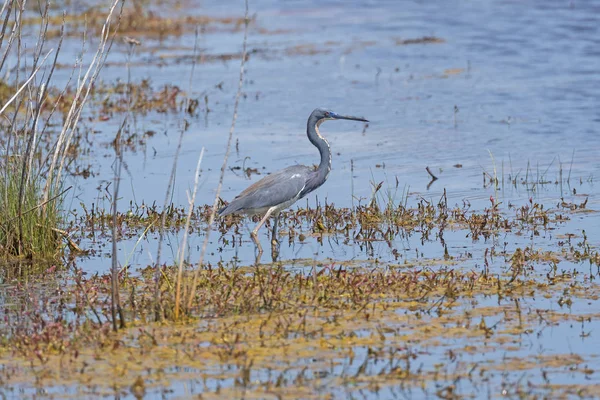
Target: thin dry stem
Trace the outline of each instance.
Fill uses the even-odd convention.
[[[160,282],[161,274],[160,261],[167,215],[167,209],[173,186],[175,181],[178,159],[180,152],[185,131],[188,124],[184,122],[184,125],[181,130],[178,143],[174,157],[173,164],[165,196],[165,199],[163,207],[157,252],[157,257],[155,267],[155,275],[154,273],[155,285],[154,303],[155,309],[155,320],[161,320],[160,295]]]
[[[112,203],[112,255],[111,278],[111,309],[113,330],[118,331],[117,320],[117,312],[119,315],[120,323],[120,327],[124,329],[125,323],[119,296],[119,272],[117,256],[117,206],[123,160],[121,145],[121,135],[127,120],[126,116],[116,136],[114,145],[115,151],[115,167]]]
[[[60,184],[60,179],[70,144],[80,118],[81,112],[86,102],[92,87],[96,79],[106,60],[107,55],[117,31],[122,11],[123,0],[114,0],[110,8],[103,26],[99,46],[83,78],[78,80],[77,88],[70,108],[57,141],[56,146],[49,169],[44,194],[44,201],[48,198],[52,189],[57,189]],[[111,31],[111,21],[116,8],[119,3],[121,4],[117,26],[114,30],[110,44],[107,48]],[[57,167],[59,165],[56,179],[54,179],[54,172]]]
[[[195,291],[196,291],[198,278],[203,262],[208,244],[212,225],[214,221],[216,214],[228,159],[230,152],[233,135],[237,118],[238,107],[243,85],[244,70],[247,52],[247,38],[249,21],[248,16],[248,0],[245,0],[245,24],[243,44],[238,87],[235,99],[232,121],[223,162],[221,169],[219,182],[217,188],[213,205],[205,233],[205,238],[197,268],[195,269],[193,280],[189,294],[187,305],[187,310],[191,309]]]
[[[119,0],[115,0],[110,10],[102,30],[101,41],[98,50],[83,79],[80,83],[79,87],[83,89],[85,86],[85,92],[80,102],[76,108],[75,113],[71,122],[71,126],[67,140],[65,142],[65,147],[61,154],[60,166],[58,169],[57,178],[55,181],[55,191],[60,184],[62,172],[66,161],[69,149],[83,110],[90,92],[105,62],[117,32],[120,19],[119,13],[119,20],[113,34],[109,45],[110,27],[110,20],[115,8],[119,1],[123,4],[124,0]],[[93,73],[89,76],[93,66],[95,66]],[[78,102],[74,99],[74,104]],[[70,121],[67,118],[67,123]],[[108,48],[106,47],[108,43]]]
[[[9,100],[5,104],[0,111],[0,117],[8,107],[20,94],[29,84],[34,78],[37,73],[41,68],[48,57],[53,51],[53,49],[51,49],[47,54],[42,61],[42,63],[35,69],[27,80]]]
[[[54,73],[56,66],[58,63],[58,56],[62,47],[64,37],[65,15],[63,12],[63,22],[62,22],[58,45],[55,53],[53,62],[50,68],[50,71],[45,81],[40,87],[36,113],[35,117],[32,123],[32,137],[25,156],[29,159],[28,164],[26,184],[29,182],[31,171],[32,171],[34,155],[36,151],[38,143],[38,139],[45,131],[48,124],[48,119],[41,133],[38,133],[38,126],[41,112],[47,96],[47,89],[50,85],[51,79]],[[44,33],[44,37],[47,30],[48,19],[47,14],[48,4],[47,3],[46,12],[46,27]],[[57,100],[54,106],[55,108],[59,105],[59,100]]]
[[[194,205],[197,193],[198,184],[199,184],[200,169],[204,153],[204,146],[201,150],[199,157],[195,174],[195,178],[192,196],[189,199],[189,203],[188,212],[184,229],[184,234],[180,250],[178,272],[176,284],[175,316],[176,321],[179,317],[179,313],[181,297],[181,284],[183,273],[183,268],[185,252],[191,219],[193,213]]]
[[[7,45],[0,64],[0,71],[3,70],[4,63],[5,63],[13,43],[14,39],[18,36],[18,32],[20,32],[20,24],[22,12],[25,5],[26,4],[22,3],[19,8],[19,15],[18,21],[14,24],[8,39]],[[9,6],[3,23],[2,30],[0,37],[0,49],[4,42],[5,33],[11,13],[14,0],[6,0],[10,4]],[[3,12],[6,7],[3,6]]]

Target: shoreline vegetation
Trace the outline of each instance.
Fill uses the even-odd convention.
[[[58,90],[53,87],[53,77],[63,42],[63,35],[52,46],[48,43],[47,31],[49,26],[49,1],[39,10],[40,18],[39,29],[34,38],[33,52],[24,50],[26,45],[22,36],[24,14],[28,13],[25,2],[5,0],[2,6],[2,38],[0,45],[2,56],[0,71],[6,77],[3,84],[5,94],[12,86],[14,94],[4,102],[0,110],[3,146],[5,150],[0,179],[0,209],[3,225],[0,235],[0,247],[4,259],[48,259],[60,256],[63,231],[59,228],[65,217],[61,209],[64,192],[64,171],[71,156],[73,140],[91,89],[104,63],[114,34],[110,21],[119,2],[114,2],[108,12],[96,50],[84,69],[83,64],[76,65],[72,72],[79,70],[79,77],[76,82],[69,81],[64,89]],[[64,22],[59,29],[64,33]]]

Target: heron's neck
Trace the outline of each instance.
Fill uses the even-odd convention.
[[[317,169],[317,171],[321,179],[325,180],[327,177],[331,169],[331,152],[329,144],[325,138],[321,136],[319,130],[319,126],[321,121],[311,124],[309,120],[308,132],[307,130],[308,137],[312,144],[317,147],[320,153],[320,163]]]

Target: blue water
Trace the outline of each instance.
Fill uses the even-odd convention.
[[[313,108],[324,105],[340,113],[362,115],[371,121],[366,129],[362,123],[332,121],[324,124],[321,130],[334,150],[333,169],[325,185],[298,204],[315,206],[317,199],[345,207],[370,201],[373,185],[383,181],[383,198],[389,193],[399,203],[407,193],[409,206],[421,198],[438,200],[446,189],[450,206],[468,201],[475,210],[490,206],[491,195],[505,208],[508,204],[526,205],[530,198],[553,207],[561,197],[579,203],[589,196],[588,209],[599,206],[594,182],[599,166],[595,156],[599,147],[600,96],[595,95],[599,77],[597,5],[586,2],[561,2],[550,6],[545,2],[372,2],[276,3],[259,1],[250,3],[250,14],[257,16],[249,32],[246,72],[229,167],[250,167],[259,170],[250,179],[238,170],[227,169],[221,198],[229,200],[254,181],[275,170],[295,163],[318,164],[318,153],[305,137],[306,119]],[[201,147],[206,149],[196,204],[212,204],[229,131],[240,60],[198,63],[191,76],[194,35],[155,39],[144,38],[132,57],[131,73],[133,81],[149,78],[156,89],[167,83],[184,88],[191,98],[208,98],[209,112],[192,117],[177,113],[135,115],[130,130],[141,137],[148,129],[157,133],[125,155],[126,167],[120,191],[120,209],[127,210],[131,204],[163,204],[183,117],[191,124],[184,136],[172,202],[185,207]],[[111,141],[122,119],[116,117],[109,121],[92,123],[96,133],[88,155],[77,160],[83,168],[90,164],[97,175],[89,179],[74,178],[68,183],[76,186],[68,203],[76,210],[81,202],[108,209],[110,205],[105,189],[112,181],[112,149],[96,146]],[[241,52],[241,29],[209,29],[198,39],[198,57]],[[126,46],[118,42],[101,77],[108,82],[127,79]],[[215,16],[243,16],[243,6],[214,1],[190,8],[192,13]],[[314,257],[321,245],[308,241],[309,252],[286,251],[283,258]],[[443,43],[397,45],[397,41],[426,37],[437,36]],[[138,261],[143,265],[152,261],[146,254],[155,252],[155,240],[147,242]],[[248,240],[248,247],[240,250],[242,261],[253,261],[253,247]],[[499,187],[483,184],[484,172],[501,180]],[[109,265],[103,261],[90,261],[86,268],[103,271]],[[322,257],[339,256],[334,248],[322,251]],[[439,177],[431,186],[426,167]],[[203,239],[197,236],[192,239],[192,249]],[[267,229],[260,237],[268,247]],[[593,232],[596,216],[589,217],[591,228]],[[125,254],[133,247],[133,243],[122,247]],[[218,248],[214,237],[211,252]],[[249,221],[245,233],[254,226]]]
[[[234,152],[229,166],[246,166],[255,167],[264,174],[294,163],[318,164],[318,154],[304,136],[306,120],[313,108],[321,105],[342,113],[363,115],[371,121],[364,135],[361,123],[329,122],[321,127],[334,152],[333,168],[328,183],[315,194],[344,207],[352,203],[350,160],[354,160],[354,196],[370,197],[369,181],[398,180],[416,193],[425,193],[429,177],[424,167],[429,166],[440,178],[426,195],[438,196],[445,187],[452,198],[489,198],[489,191],[482,190],[482,171],[493,172],[492,154],[499,174],[504,162],[504,176],[527,168],[547,170],[551,179],[558,177],[559,159],[566,174],[570,170],[572,182],[597,175],[598,165],[594,156],[600,140],[596,132],[600,118],[600,97],[595,94],[599,82],[598,17],[593,4],[586,2],[560,2],[551,7],[545,2],[386,2],[351,3],[251,2],[251,14],[256,14],[256,22],[249,34],[248,48],[252,53],[247,64],[244,91],[234,136],[240,153]],[[145,63],[131,67],[134,80],[149,78],[157,87],[168,82],[186,89],[192,98],[208,92],[210,114],[187,119],[192,124],[185,136],[173,202],[186,203],[185,190],[191,186],[198,153],[203,145],[206,149],[198,204],[212,202],[230,123],[240,60],[196,65],[191,89],[189,85],[191,60],[167,59],[160,68],[151,63],[167,53],[190,57],[194,37],[187,36],[156,41],[145,39],[132,60]],[[136,127],[141,133],[149,129],[160,133],[148,141],[148,150],[126,155],[130,171],[122,190],[124,208],[130,200],[162,203],[182,115],[136,116]],[[201,55],[240,52],[242,31],[208,33],[198,41]],[[241,15],[244,7],[205,1],[194,12],[212,15]],[[228,170],[222,197],[228,200],[252,182]],[[395,40],[419,38],[425,36],[439,36],[445,43],[396,46]],[[102,76],[106,80],[126,77],[125,66],[107,66]],[[289,55],[294,46],[310,46],[319,52],[314,55]],[[83,185],[85,192],[78,195],[85,200],[93,199],[97,180]],[[118,45],[109,61],[123,61],[125,45]],[[109,129],[120,121],[97,124],[108,138],[115,133]],[[529,195],[508,190],[500,195],[510,198],[525,198]],[[537,195],[554,199],[562,194],[554,189]],[[110,181],[108,161],[98,167]],[[276,33],[260,34],[258,28]],[[213,88],[223,81],[223,90]],[[157,49],[148,55],[144,48]]]

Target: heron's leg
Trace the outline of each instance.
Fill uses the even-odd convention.
[[[256,264],[258,265],[260,261],[263,251],[262,247],[258,239],[257,235],[255,231],[254,230],[251,234],[251,237],[253,241],[255,244],[257,252],[256,255]]]
[[[270,207],[263,217],[256,226],[252,232],[251,235],[254,242],[257,247],[259,255],[260,253],[261,255],[263,251],[258,238],[258,231],[275,210],[275,207]]]
[[[275,213],[273,221],[272,234],[271,240],[272,246],[274,246],[278,245],[277,235],[278,233],[278,225],[279,213]]]
[[[278,226],[279,212],[275,213],[274,214],[271,241],[271,249],[272,261],[276,263],[279,253],[279,243],[277,239],[278,231]]]
[[[266,221],[272,214],[275,210],[275,207],[270,207],[272,208],[269,208],[263,217],[256,226],[252,232],[253,237],[254,236],[257,236],[259,230]]]

